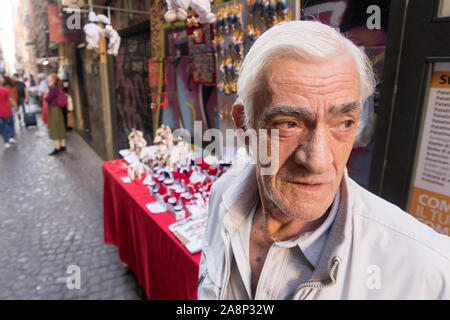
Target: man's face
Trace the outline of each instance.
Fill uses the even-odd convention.
[[[267,87],[263,89],[271,94],[262,94],[255,101],[255,128],[279,129],[279,160],[278,171],[272,175],[257,175],[263,201],[269,201],[292,219],[310,221],[320,218],[332,203],[340,183],[356,134],[360,112],[359,99],[359,76],[353,61],[348,58],[335,58],[330,61],[315,63],[284,58],[275,60],[270,64],[266,74]],[[269,134],[269,143],[268,150],[270,150],[271,139]]]

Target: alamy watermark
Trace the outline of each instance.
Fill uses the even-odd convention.
[[[381,270],[379,266],[377,265],[371,265],[367,267],[366,271],[367,275],[366,284],[367,289],[372,290],[380,290],[381,288]]]
[[[241,148],[246,148],[246,140],[248,144],[248,163],[259,164],[261,175],[273,175],[278,170],[279,160],[279,129],[262,129],[256,130],[252,128],[245,131],[241,129],[225,129],[225,139],[222,131],[215,128],[207,129],[203,134],[202,125],[202,121],[194,121],[193,140],[195,146],[202,146],[204,141],[208,142],[213,141],[202,150],[203,154],[215,154],[219,158],[223,155],[224,147],[236,147],[236,151]],[[176,141],[180,137],[185,141],[192,142],[192,137],[191,132],[186,129],[177,129],[173,131],[173,136]]]
[[[366,25],[368,29],[372,30],[373,29],[381,29],[381,10],[379,6],[377,5],[370,5],[369,7],[368,5],[366,12],[367,14],[371,14],[366,21]]]
[[[67,269],[66,273],[70,275],[66,278],[66,287],[70,290],[75,290],[73,289],[79,290],[81,287],[81,270],[79,266],[75,265],[69,265]]]
[[[70,5],[72,6],[67,7],[66,12],[69,15],[66,20],[66,26],[68,30],[79,30],[82,28],[81,23],[81,8],[75,5]]]

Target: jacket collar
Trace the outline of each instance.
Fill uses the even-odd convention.
[[[242,169],[236,168],[240,175],[234,179],[232,185],[222,194],[222,201],[228,213],[224,216],[223,221],[224,225],[228,232],[234,232],[245,220],[247,216],[259,200],[259,196],[257,184],[256,171],[256,164],[247,164]]]

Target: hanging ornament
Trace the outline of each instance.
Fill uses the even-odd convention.
[[[187,19],[188,15],[187,11],[190,7],[195,10],[199,17],[199,22],[203,24],[208,24],[216,22],[216,15],[211,12],[211,5],[210,0],[166,0],[168,11],[164,15],[164,19],[168,22],[173,22],[178,19],[178,20],[183,21]]]
[[[110,9],[108,6],[108,17],[101,15],[103,17],[100,17],[100,21],[106,25],[104,30],[103,31],[104,36],[108,38],[109,40],[107,53],[111,55],[117,56],[119,51],[121,42],[121,38],[117,31],[112,27],[110,13]]]
[[[87,49],[91,50],[98,49],[99,49],[99,43],[100,35],[102,32],[102,28],[97,25],[98,20],[97,16],[91,7],[91,9],[88,16],[88,24],[86,24],[83,28],[84,33],[85,31],[87,45]]]

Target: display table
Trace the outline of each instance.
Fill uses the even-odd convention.
[[[145,205],[156,200],[149,194],[147,187],[137,179],[128,184],[119,179],[127,176],[127,172],[123,165],[123,159],[103,163],[102,167],[104,182],[104,192],[103,196],[104,208],[104,231],[105,243],[118,246],[119,258],[129,266],[137,276],[139,284],[144,288],[148,299],[197,299],[196,285],[201,253],[191,255],[168,229],[169,225],[176,222],[170,213],[166,212],[158,214],[151,214]]]

